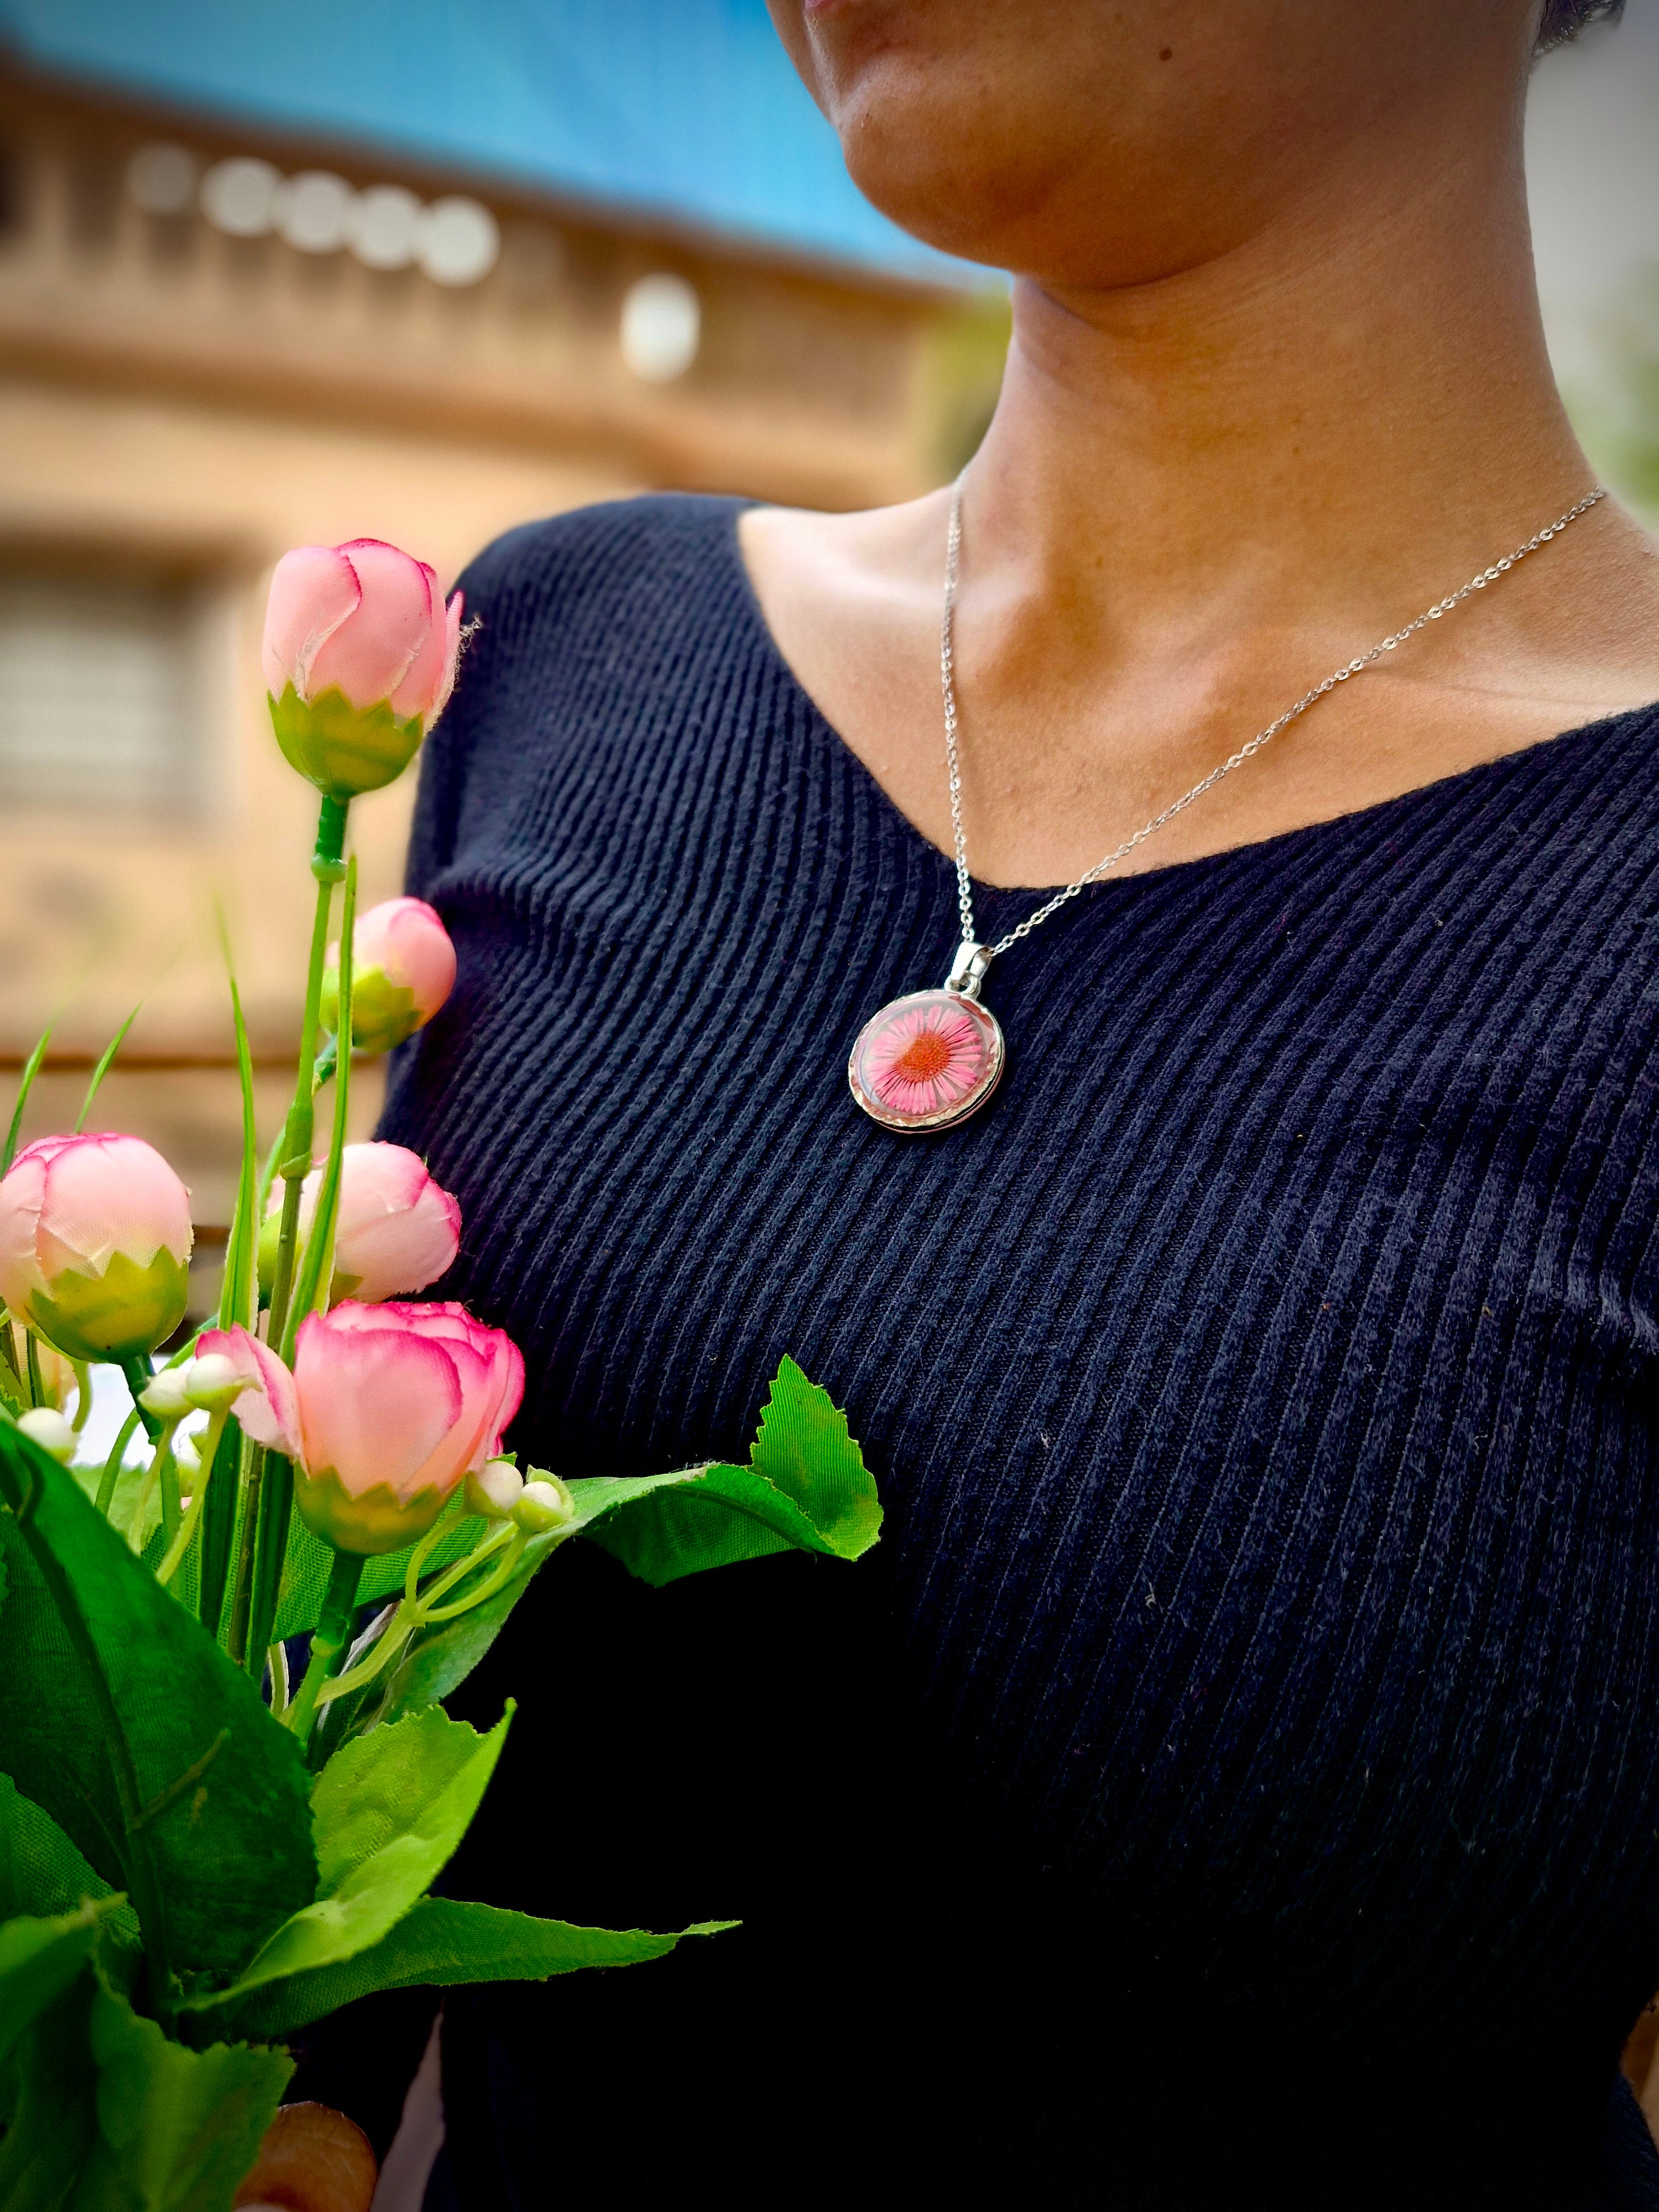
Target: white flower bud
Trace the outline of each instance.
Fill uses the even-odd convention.
[[[489,1519],[501,1520],[510,1516],[526,1485],[514,1465],[506,1459],[495,1459],[466,1476],[465,1501],[467,1510]]]
[[[139,1402],[149,1412],[163,1419],[177,1419],[191,1408],[184,1373],[181,1369],[169,1368],[159,1371],[139,1396]]]
[[[576,1510],[574,1498],[565,1484],[555,1477],[543,1474],[525,1484],[511,1514],[515,1524],[527,1534],[543,1534],[573,1518]]]
[[[210,1353],[188,1361],[181,1370],[185,1393],[191,1406],[215,1413],[227,1411],[248,1384],[246,1377],[239,1375],[232,1361],[223,1353]]]
[[[76,1435],[70,1425],[63,1414],[50,1407],[37,1407],[26,1412],[18,1418],[17,1427],[36,1444],[62,1463],[67,1464],[73,1456],[76,1443]]]

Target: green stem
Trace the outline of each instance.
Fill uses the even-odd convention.
[[[33,1329],[26,1332],[26,1357],[28,1388],[31,1405],[37,1407],[46,1405],[47,1401],[40,1364],[38,1343]]]
[[[135,1354],[119,1363],[134,1401],[135,1409],[152,1443],[159,1440],[164,1424],[161,1417],[153,1414],[139,1402],[142,1392],[147,1389],[154,1377],[154,1370],[149,1358],[143,1355]]]
[[[256,1553],[247,1630],[250,1673],[258,1680],[261,1656],[272,1637],[291,1522],[294,1484],[292,1462],[278,1451],[266,1451],[256,1533]]]
[[[400,1602],[369,1653],[349,1673],[325,1683],[317,1694],[319,1707],[364,1687],[373,1680],[418,1632],[430,1624],[455,1619],[494,1595],[516,1569],[527,1539],[509,1522],[495,1528],[469,1554],[444,1571],[417,1598],[412,1592],[412,1582],[421,1554],[419,1549],[410,1567],[411,1588]],[[448,1607],[436,1605],[459,1581],[494,1556],[497,1565],[479,1586]],[[431,1535],[422,1540],[422,1549],[430,1545]]]
[[[263,1484],[265,1449],[255,1443],[250,1451],[243,1491],[243,1506],[232,1593],[231,1612],[227,1637],[227,1655],[239,1666],[245,1662],[248,1648],[247,1637],[251,1609],[255,1542]]]
[[[169,1425],[157,1455],[156,1472],[161,1489],[161,1515],[160,1527],[164,1543],[171,1547],[179,1533],[181,1516],[179,1472],[173,1448],[177,1425],[175,1422]]]
[[[21,1401],[25,1395],[23,1375],[26,1361],[17,1350],[19,1340],[24,1333],[24,1324],[15,1322],[4,1307],[0,1307],[0,1378],[3,1378],[8,1395],[14,1395]]]
[[[228,1417],[216,1452],[210,1491],[202,1526],[202,1548],[197,1603],[198,1618],[211,1634],[217,1636],[227,1585],[236,1521],[244,1442],[240,1425],[234,1417]]]
[[[122,1470],[126,1448],[139,1424],[139,1410],[136,1406],[126,1418],[106,1460],[100,1479],[96,1501],[97,1510],[107,1519],[112,1507],[115,1488]]]
[[[294,1098],[287,1120],[277,1169],[286,1185],[272,1288],[268,1340],[275,1349],[282,1345],[295,1273],[301,1184],[311,1170],[314,1124],[314,1075],[319,1036],[319,1008],[325,963],[333,886],[345,877],[341,857],[349,804],[326,797],[322,799],[313,868],[318,884]]]
[[[156,1571],[156,1579],[166,1587],[183,1563],[201,1517],[215,1470],[218,1446],[226,1418],[222,1413],[211,1418],[200,1443],[200,1473],[189,1510],[183,1517]],[[176,1499],[178,1485],[173,1485]],[[166,1493],[164,1490],[164,1527]]]
[[[284,1723],[299,1738],[302,1745],[308,1743],[315,1722],[318,1695],[325,1680],[337,1673],[349,1647],[356,1595],[366,1562],[361,1554],[337,1552],[312,1644],[309,1662],[300,1691],[284,1717]]]
[[[507,1547],[493,1572],[477,1587],[448,1605],[434,1606],[428,1601],[422,1604],[423,1625],[443,1622],[457,1618],[494,1596],[516,1570],[528,1538],[514,1528],[513,1534],[516,1540]],[[474,1553],[466,1563],[470,1566],[478,1564],[478,1554]]]
[[[282,1171],[285,1178],[277,1255],[273,1274],[268,1337],[274,1348],[280,1346],[292,1291],[304,1175],[309,1172],[309,1158],[315,1120],[308,1101],[303,1116],[303,1155],[307,1164],[299,1175],[289,1177],[285,1163]],[[296,1108],[289,1111],[284,1147],[301,1133],[301,1119]]]
[[[281,1356],[288,1348],[288,1323],[295,1275],[302,1184],[311,1168],[314,1132],[313,1079],[319,1037],[319,1013],[333,885],[347,875],[342,858],[349,801],[323,797],[312,867],[318,886],[293,1103],[287,1119],[276,1168],[285,1184],[266,1340]],[[292,1493],[292,1468],[287,1458],[273,1453],[258,1456],[250,1484],[233,1601],[231,1656],[252,1669],[258,1665],[274,1620],[289,1533]]]
[[[520,1534],[510,1522],[502,1522],[489,1529],[471,1551],[441,1571],[418,1595],[415,1601],[424,1620],[434,1617],[431,1609],[472,1571],[499,1553],[501,1547]]]
[[[77,1388],[76,1413],[71,1428],[77,1436],[82,1431],[89,1417],[92,1406],[92,1391],[89,1364],[85,1362],[73,1362]]]
[[[410,1606],[407,1601],[401,1601],[366,1656],[347,1673],[325,1681],[319,1689],[317,1702],[319,1709],[368,1685],[399,1654],[422,1622],[417,1608]]]

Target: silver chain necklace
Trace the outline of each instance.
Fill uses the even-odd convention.
[[[954,672],[953,633],[961,538],[962,479],[957,478],[951,501],[940,646],[940,673],[961,939],[945,986],[907,994],[884,1006],[861,1029],[848,1060],[848,1078],[854,1099],[875,1121],[902,1134],[949,1129],[968,1118],[988,1099],[1000,1078],[1006,1054],[1000,1028],[978,996],[989,966],[1264,747],[1323,696],[1500,578],[1607,495],[1599,486],[1511,552],[1319,683],[1178,798],[994,944],[981,943],[977,937],[963,825]]]

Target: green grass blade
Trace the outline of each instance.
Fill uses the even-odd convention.
[[[19,1137],[29,1096],[48,1048],[54,1024],[49,1023],[28,1056],[22,1071],[14,1110],[0,1162],[0,1176],[9,1170],[16,1155]]]
[[[74,1127],[76,1134],[83,1131],[104,1079],[145,1002],[142,997],[126,1018],[95,1065]]]

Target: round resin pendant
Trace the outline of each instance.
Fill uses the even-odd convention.
[[[882,1007],[860,1030],[848,1060],[848,1079],[854,1097],[864,1110],[887,1128],[904,1134],[947,1129],[972,1115],[994,1092],[1002,1072],[1005,1051],[1000,1028],[989,1012],[966,992],[943,987],[905,995]]]

